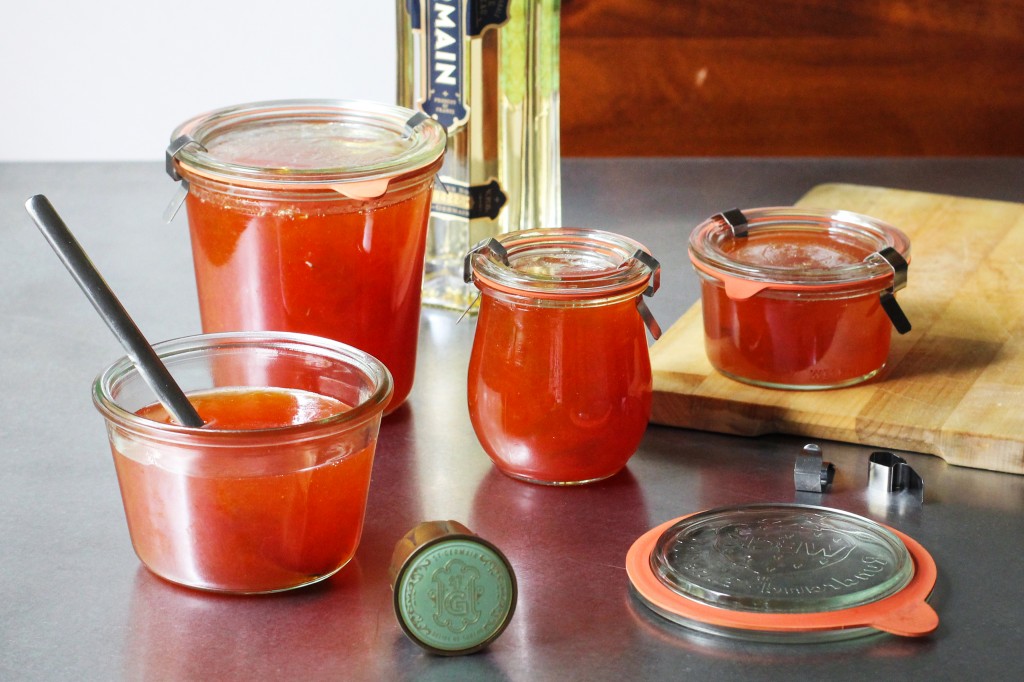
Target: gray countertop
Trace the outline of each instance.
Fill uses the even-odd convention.
[[[90,384],[97,372],[122,352],[32,224],[22,205],[32,193],[47,194],[151,341],[200,332],[185,216],[166,226],[160,216],[174,189],[159,163],[0,164],[0,292],[3,472],[0,476],[0,680],[335,679],[857,679],[1022,679],[1024,670],[1020,631],[1024,590],[1024,477],[953,467],[932,456],[905,454],[927,485],[925,504],[867,496],[867,447],[824,442],[825,457],[839,468],[834,486],[826,495],[794,494],[792,462],[804,441],[780,435],[749,439],[652,426],[625,472],[602,483],[573,489],[553,489],[516,482],[495,472],[472,432],[466,406],[465,375],[475,322],[435,310],[423,314],[417,380],[409,404],[385,420],[378,447],[363,539],[354,561],[329,581],[296,592],[262,597],[216,596],[173,586],[147,573],[131,550],[101,417],[90,404]],[[708,507],[794,499],[847,510],[896,527],[923,544],[938,564],[938,580],[931,602],[942,620],[936,632],[920,641],[884,636],[838,644],[790,645],[751,644],[691,633],[655,617],[630,595],[623,562],[634,539],[661,522]],[[664,265],[662,288],[650,306],[665,329],[697,298],[697,285],[685,257],[685,237],[698,221],[725,208],[791,204],[818,183],[846,182],[1015,201],[1024,200],[1024,159],[903,160],[899,159],[569,159],[564,161],[565,223],[629,234],[645,243]],[[515,567],[520,587],[518,609],[507,631],[485,653],[453,659],[430,657],[405,638],[393,614],[386,569],[395,542],[419,520],[451,518],[500,546]]]

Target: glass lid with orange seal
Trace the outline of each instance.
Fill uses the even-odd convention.
[[[444,153],[447,135],[440,124],[419,112],[393,105],[356,100],[299,99],[247,103],[218,109],[196,116],[175,128],[166,152],[166,171],[175,181],[196,176],[233,185],[270,189],[331,189],[355,199],[381,196],[393,178],[430,168]]]
[[[880,632],[913,637],[928,634],[938,626],[938,615],[926,601],[936,581],[935,563],[923,547],[904,534],[854,514],[830,508],[791,504],[761,504],[713,509],[662,524],[640,537],[627,554],[627,570],[635,596],[654,612],[671,621],[699,631],[756,641],[809,642],[854,638]]]

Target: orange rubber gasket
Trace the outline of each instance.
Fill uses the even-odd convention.
[[[362,200],[376,198],[385,194],[391,181],[410,171],[403,171],[390,176],[365,180],[342,182],[301,182],[286,180],[272,180],[256,179],[243,176],[231,176],[197,168],[178,159],[173,159],[181,175],[181,168],[188,173],[218,182],[265,190],[332,190],[351,199]],[[418,167],[411,170],[418,170],[423,167]]]
[[[690,260],[694,267],[713,279],[721,281],[730,300],[744,300],[752,297],[764,290],[791,291],[837,292],[868,286],[876,281],[879,293],[890,286],[893,276],[892,272],[884,273],[876,276],[836,283],[819,284],[815,283],[786,283],[751,279],[722,272],[712,266],[700,261],[691,252]]]
[[[872,603],[828,612],[769,614],[733,610],[708,605],[675,593],[659,580],[650,565],[650,559],[659,538],[669,528],[693,514],[669,521],[650,530],[635,541],[626,556],[626,568],[630,581],[641,597],[659,609],[695,621],[725,628],[765,632],[790,633],[820,632],[860,627],[870,627],[896,635],[912,637],[923,636],[935,630],[939,623],[938,615],[926,601],[933,589],[937,578],[936,564],[928,552],[918,543],[901,532],[882,524],[878,524],[896,535],[906,546],[914,564],[914,573],[909,583],[899,592]]]
[[[624,285],[597,286],[590,288],[547,290],[539,287],[531,288],[530,283],[520,284],[505,284],[488,277],[480,275],[478,271],[474,270],[474,281],[483,287],[514,296],[520,296],[534,299],[553,300],[566,300],[564,301],[615,298],[620,297],[624,300],[641,296],[647,288],[649,277],[639,284],[631,283]]]

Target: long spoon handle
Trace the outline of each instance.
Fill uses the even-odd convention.
[[[202,427],[204,422],[118,299],[106,283],[76,239],[45,196],[37,194],[26,201],[26,209],[42,233],[91,303],[123,346],[132,362],[173,418],[183,426]]]

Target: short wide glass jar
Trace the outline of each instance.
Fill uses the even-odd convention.
[[[93,401],[105,420],[131,541],[140,560],[150,571],[169,581],[197,589],[233,593],[277,592],[317,582],[334,574],[353,558],[361,537],[381,416],[392,394],[392,378],[382,362],[359,350],[325,338],[279,332],[237,332],[187,337],[155,344],[155,351],[207,423],[200,429],[172,423],[133,363],[125,356],[104,370],[93,386]]]
[[[803,390],[836,388],[860,383],[877,375],[887,363],[893,326],[902,334],[911,329],[893,294],[905,285],[911,244],[901,231],[877,219],[849,212],[791,208],[763,208],[731,211],[711,217],[693,230],[689,242],[689,256],[700,278],[706,353],[712,366],[725,376],[762,387]]]
[[[500,471],[519,480],[552,485],[582,484],[607,478],[622,469],[638,447],[649,420],[652,392],[652,375],[644,325],[649,313],[641,297],[656,290],[660,267],[643,246],[628,238],[601,231],[572,228],[547,228],[509,233],[477,245],[466,257],[466,279],[481,289],[480,310],[468,376],[468,401],[472,424],[483,447]]]

